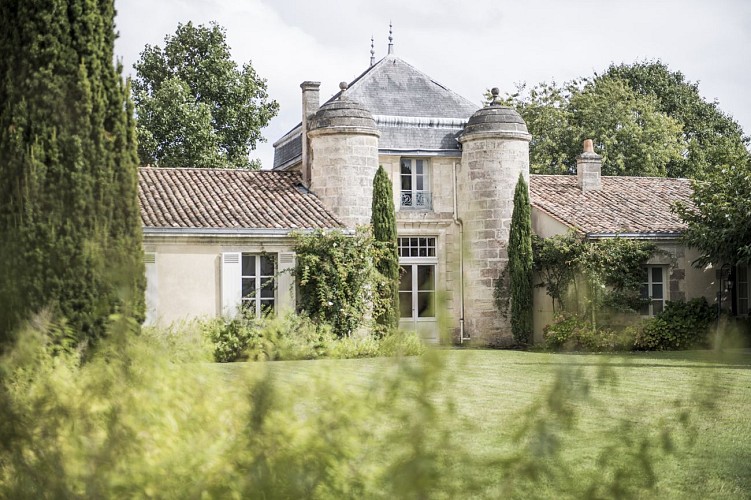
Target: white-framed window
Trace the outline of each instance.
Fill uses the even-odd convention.
[[[641,308],[641,315],[646,316],[653,316],[663,311],[667,299],[666,286],[666,281],[667,270],[665,266],[648,265],[643,268],[643,275],[640,293],[642,299],[648,300]]]
[[[276,273],[276,257],[268,254],[258,254],[242,253],[242,273],[241,277],[242,293],[242,307],[245,312],[250,313],[256,317],[273,313],[275,309],[275,288],[274,277]]]
[[[259,317],[265,314],[272,314],[276,309],[276,290],[275,281],[277,258],[275,254],[240,252],[228,252],[222,254],[222,315],[229,317],[235,317],[240,311]]]
[[[401,195],[401,204],[401,209],[432,210],[432,198],[430,188],[430,172],[428,160],[426,159],[402,158],[400,163]]]
[[[738,316],[745,316],[749,315],[749,266],[744,265],[740,265],[736,267],[735,287],[736,289],[736,311]]]
[[[435,321],[436,287],[436,237],[398,237],[398,245],[401,271],[399,291],[400,307],[400,318],[404,320],[423,321]]]

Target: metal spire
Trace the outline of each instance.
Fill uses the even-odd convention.
[[[392,54],[393,52],[393,45],[392,28],[392,24],[390,20],[389,27],[389,34],[388,41],[389,39],[388,50],[388,54]]]
[[[374,48],[374,38],[372,34],[371,39],[371,46],[370,55],[371,53],[370,62],[370,66],[373,66],[375,62],[375,56],[374,58],[375,53]]]

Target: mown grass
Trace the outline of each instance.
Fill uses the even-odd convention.
[[[561,450],[553,456],[563,474],[575,471],[578,478],[615,473],[603,465],[641,448],[637,440],[651,432],[664,433],[653,437],[667,453],[644,452],[651,461],[644,474],[654,473],[654,486],[647,495],[656,498],[751,498],[751,350],[730,350],[718,355],[709,351],[608,355],[562,354],[475,350],[452,350],[441,353],[444,358],[440,397],[451,402],[453,410],[441,417],[472,458],[471,463],[454,464],[470,476],[477,460],[486,464],[513,448],[513,443],[525,439],[524,421],[539,427],[556,419],[541,410],[558,391],[553,384],[578,384],[581,388],[562,403],[571,410],[570,427],[559,433],[553,425],[551,442]],[[250,372],[269,370],[281,390],[296,388],[296,394],[306,394],[304,387],[323,377],[366,392],[394,364],[388,359],[361,359],[213,365],[229,382]],[[542,474],[536,482],[534,496],[559,497],[560,480]],[[493,474],[493,467],[485,467],[482,474]],[[316,400],[302,402],[314,409]]]

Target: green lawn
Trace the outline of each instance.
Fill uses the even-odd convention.
[[[467,478],[479,473],[490,487],[474,493],[478,496],[502,493],[505,477],[499,472],[496,479],[486,477],[504,468],[515,467],[533,477],[533,496],[556,497],[562,484],[570,486],[569,491],[578,491],[576,481],[607,482],[626,470],[645,480],[651,469],[657,480],[651,489],[640,491],[638,496],[672,498],[751,498],[751,350],[728,350],[719,357],[708,351],[612,355],[555,354],[488,350],[448,350],[439,352],[442,368],[430,375],[440,379],[429,398],[441,408],[426,425],[451,431],[451,445],[467,453],[449,464]],[[344,382],[353,397],[368,394],[394,363],[386,358],[355,360],[332,360],[214,365],[230,380],[261,370],[269,370],[281,391],[295,391],[305,412],[318,407],[320,393],[305,387],[323,380]],[[548,463],[547,473],[528,469],[516,454],[521,449],[528,460]],[[592,493],[601,496],[615,496],[615,489]],[[418,367],[417,358],[407,362]],[[319,394],[306,401],[306,394]],[[535,423],[526,429],[524,423]]]

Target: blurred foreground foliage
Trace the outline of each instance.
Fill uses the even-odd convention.
[[[660,424],[646,427],[633,420],[605,419],[596,433],[601,438],[586,468],[566,454],[566,445],[585,431],[577,426],[582,409],[598,405],[598,399],[618,385],[615,371],[605,363],[595,369],[563,367],[551,382],[541,383],[530,405],[513,419],[497,423],[510,431],[477,454],[467,436],[475,423],[457,411],[456,398],[464,388],[456,384],[455,373],[469,368],[448,365],[449,350],[429,350],[422,357],[381,359],[372,377],[353,383],[338,364],[361,361],[317,361],[311,376],[293,383],[278,378],[294,365],[273,371],[265,363],[244,365],[245,369],[229,372],[208,361],[213,353],[198,329],[175,332],[148,330],[135,336],[136,324],[124,318],[113,318],[110,334],[83,363],[77,350],[51,339],[65,338],[58,327],[41,318],[21,332],[18,344],[0,359],[0,498],[457,498],[462,497],[503,498],[620,498],[645,496],[657,484],[655,465],[667,454],[683,451],[695,437],[694,412],[709,409],[712,402],[686,396]],[[504,405],[500,396],[491,400]]]

